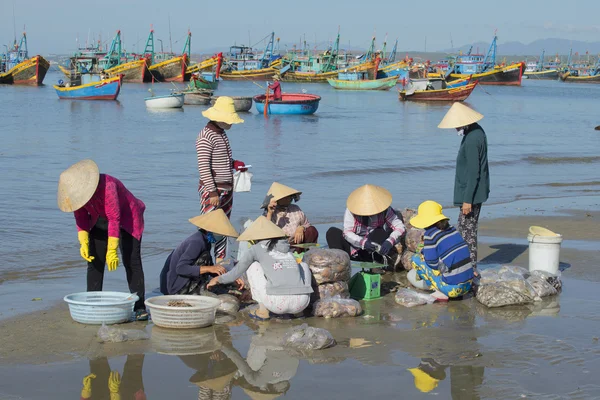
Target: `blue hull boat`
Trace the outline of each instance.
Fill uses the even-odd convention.
[[[89,100],[116,100],[120,92],[122,83],[123,75],[120,76],[75,86],[65,86],[55,85],[54,88],[57,94],[60,99]]]
[[[308,115],[313,114],[317,111],[321,97],[316,95],[295,93],[284,93],[281,100],[271,100],[271,98],[267,99],[265,95],[258,95],[253,98],[256,105],[256,108],[259,113],[264,113],[265,109],[265,100],[267,100],[268,105],[267,113],[274,115],[282,115],[286,114],[291,115]]]

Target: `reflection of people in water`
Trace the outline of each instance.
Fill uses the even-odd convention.
[[[484,371],[484,367],[474,366],[450,366],[451,392],[451,398],[454,400],[475,400],[480,398],[477,389],[483,383]],[[437,387],[440,381],[444,380],[446,376],[445,370],[448,366],[441,365],[431,358],[423,358],[418,367],[409,369],[414,378],[414,384],[417,389],[424,393],[429,393]]]
[[[188,380],[199,387],[199,391],[198,400],[211,400],[230,399],[232,391],[232,384],[234,376],[237,371],[236,365],[220,351],[218,350],[211,353],[205,354],[185,356],[178,357],[189,367],[196,370],[196,373]]]
[[[236,366],[238,370],[234,384],[241,387],[252,399],[274,399],[286,393],[290,387],[290,380],[296,375],[300,360],[291,356],[281,345],[281,332],[272,329],[268,331],[264,326],[260,326],[256,335],[252,338],[246,359],[245,360],[233,346],[223,346],[222,351]]]
[[[96,399],[127,400],[133,399],[138,400],[146,400],[144,389],[142,374],[142,370],[144,359],[144,354],[139,355],[128,355],[127,360],[124,366],[122,378],[118,371],[112,371],[106,357],[104,357],[89,361],[90,369],[90,374],[84,377],[83,382],[83,387],[81,393],[81,399]]]

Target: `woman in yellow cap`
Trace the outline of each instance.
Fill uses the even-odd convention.
[[[98,166],[91,160],[82,160],[61,173],[59,180],[57,200],[59,209],[64,212],[73,212],[78,232],[81,257],[88,262],[87,277],[87,291],[102,291],[105,264],[110,272],[116,270],[120,262],[116,250],[120,247],[130,292],[138,294],[139,299],[134,306],[136,320],[148,320],[148,315],[144,306],[145,290],[145,282],[141,256],[141,244],[144,227],[144,218],[145,204],[131,193],[120,180],[107,174],[100,174]]]
[[[484,116],[461,103],[454,103],[441,122],[438,127],[444,129],[455,129],[462,138],[461,144],[457,155],[454,192],[454,205],[461,208],[457,228],[469,246],[470,256],[474,266],[477,266],[477,238],[478,224],[482,203],[488,200],[490,189],[490,182],[486,134],[478,123]]]
[[[264,216],[260,216],[239,236],[238,241],[251,241],[256,243],[242,256],[235,267],[226,274],[213,278],[206,287],[209,288],[218,284],[228,284],[238,279],[246,272],[251,287],[252,297],[259,305],[258,311],[249,313],[250,317],[261,321],[270,319],[270,312],[277,315],[296,314],[303,312],[310,302],[310,295],[313,291],[311,284],[311,272],[305,263],[298,264],[290,249],[290,245],[284,232]]]
[[[222,208],[228,218],[231,214],[233,201],[233,170],[246,171],[245,164],[232,158],[232,152],[226,132],[235,124],[240,124],[244,122],[235,111],[234,103],[232,97],[220,96],[212,107],[201,114],[210,120],[199,134],[196,143],[198,166],[200,177],[199,190],[201,210],[202,215],[217,208]],[[215,256],[218,261],[225,258],[227,249],[227,239],[224,237],[215,244]]]
[[[199,229],[182,242],[167,258],[160,276],[160,290],[164,295],[187,294],[199,295],[205,283],[209,280],[202,277],[208,275],[222,275],[227,271],[221,266],[214,266],[210,254],[211,246],[216,243],[224,237],[238,237],[239,235],[232,225],[222,209],[217,209],[188,220]],[[241,280],[238,284],[242,284]]]
[[[392,208],[392,196],[389,191],[381,187],[373,185],[364,185],[351,193],[347,200],[347,208],[344,215],[343,230],[333,227],[329,229],[326,235],[327,242],[329,247],[346,251],[354,261],[373,261],[394,266],[399,263],[400,258],[395,247],[399,242],[401,237],[405,231],[405,226]]]
[[[437,363],[435,360],[428,358],[423,358],[417,368],[411,368],[407,370],[414,376],[414,385],[421,393],[428,393],[437,388],[439,382],[445,379],[446,375],[445,371],[446,367]]]
[[[291,203],[299,200],[301,192],[277,182],[273,182],[261,207],[265,209],[264,215],[272,222],[282,229],[289,238],[290,245],[308,243],[316,243],[318,239],[318,232],[316,228],[310,224],[309,220],[299,206]]]
[[[435,290],[434,296],[440,300],[462,296],[471,290],[474,276],[474,270],[467,244],[459,232],[448,223],[448,219],[442,212],[442,206],[435,201],[425,201],[419,205],[417,215],[410,220],[410,224],[419,229],[425,229],[424,238],[424,245],[421,253],[413,256],[412,263],[419,277]]]

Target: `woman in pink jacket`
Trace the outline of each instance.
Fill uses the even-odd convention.
[[[118,179],[106,174],[100,174],[97,164],[91,160],[83,160],[71,166],[60,175],[58,187],[58,206],[64,212],[74,212],[82,258],[88,262],[87,279],[87,291],[102,291],[105,264],[110,272],[117,269],[119,262],[116,248],[120,247],[130,291],[137,294],[139,298],[134,307],[136,320],[148,320],[148,315],[144,307],[145,285],[141,257],[141,244],[144,227],[143,215],[145,208],[144,203],[133,195]]]

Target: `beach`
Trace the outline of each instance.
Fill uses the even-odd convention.
[[[203,124],[202,107],[190,107],[181,112],[153,113],[144,109],[142,98],[150,85],[131,85],[117,104],[60,102],[49,87],[32,88],[0,87],[0,93],[16,99],[6,125],[8,136],[0,153],[1,183],[6,193],[0,200],[1,265],[0,270],[0,331],[5,339],[0,349],[0,399],[60,399],[80,396],[83,378],[95,371],[120,370],[122,398],[140,398],[140,390],[149,398],[197,398],[224,366],[234,371],[228,387],[232,398],[248,398],[247,389],[262,376],[244,376],[234,354],[254,360],[262,353],[264,366],[281,365],[282,371],[268,378],[270,391],[285,398],[362,398],[376,394],[383,397],[456,399],[503,398],[600,398],[600,387],[592,377],[600,365],[600,317],[598,313],[600,188],[596,171],[600,160],[596,151],[600,137],[594,130],[594,103],[600,96],[588,85],[559,87],[557,82],[527,82],[518,88],[487,87],[473,94],[468,103],[486,116],[481,123],[489,138],[491,182],[491,200],[483,206],[479,230],[479,267],[483,269],[504,264],[528,267],[527,232],[532,224],[546,227],[564,236],[560,255],[563,293],[527,306],[488,309],[473,299],[406,309],[396,304],[389,288],[408,285],[405,272],[386,275],[383,298],[361,303],[365,313],[357,318],[274,321],[258,324],[242,312],[233,320],[192,332],[168,333],[148,323],[128,323],[117,327],[148,332],[151,339],[107,345],[97,341],[98,326],[85,326],[72,321],[62,297],[85,289],[85,263],[80,259],[73,216],[56,209],[56,184],[61,171],[82,158],[94,158],[102,171],[118,177],[147,204],[142,250],[147,294],[157,290],[159,273],[169,252],[195,229],[186,220],[199,212],[194,141]],[[253,165],[252,192],[236,194],[232,222],[238,229],[247,218],[255,218],[268,187],[274,180],[303,191],[300,204],[318,230],[323,245],[328,226],[340,226],[347,195],[365,182],[385,186],[393,195],[394,208],[415,207],[428,198],[444,204],[444,212],[456,223],[458,209],[452,206],[454,163],[459,141],[455,133],[436,129],[448,106],[399,103],[395,93],[339,93],[323,85],[284,84],[284,91],[308,90],[324,97],[319,112],[315,116],[265,119],[256,112],[244,115],[245,123],[229,131],[234,157]],[[286,329],[301,323],[329,330],[338,343],[334,348],[298,355],[279,346]],[[115,272],[106,272],[104,290],[127,291],[123,265]],[[251,83],[222,83],[219,94],[249,95],[258,91]],[[416,383],[412,370],[423,364],[433,371],[426,391]],[[108,398],[105,375],[96,372],[91,398]],[[169,343],[182,338],[190,347],[176,350]],[[47,107],[38,111],[37,101],[44,101]]]

